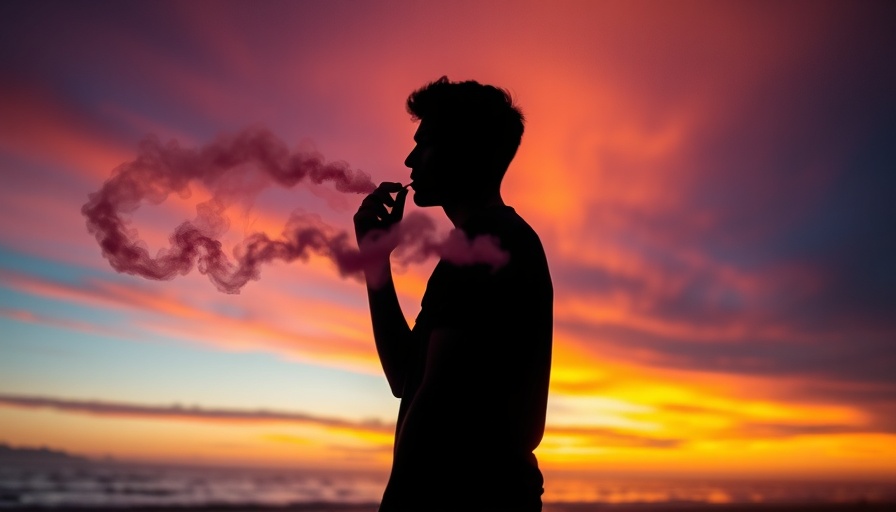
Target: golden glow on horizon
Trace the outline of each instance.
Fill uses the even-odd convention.
[[[680,476],[701,475],[815,477],[896,478],[896,435],[865,433],[810,434],[775,437],[775,433],[749,432],[737,433],[738,425],[712,421],[681,421],[672,414],[619,400],[583,398],[589,407],[614,411],[622,417],[634,414],[641,422],[606,421],[571,427],[549,424],[538,454],[541,465],[549,470],[606,471],[628,474],[669,472]],[[387,469],[390,462],[392,435],[390,430],[288,423],[200,419],[90,416],[52,411],[11,409],[3,406],[0,413],[9,440],[14,444],[37,446],[52,432],[55,446],[97,458],[111,454],[121,458],[162,461],[318,466],[335,468],[349,455],[354,467]],[[768,413],[758,406],[761,415]]]

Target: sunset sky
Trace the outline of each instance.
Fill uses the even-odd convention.
[[[86,228],[80,209],[149,134],[191,148],[250,127],[266,127],[292,147],[312,148],[382,181],[410,181],[404,164],[416,127],[403,107],[407,93],[443,75],[507,87],[528,119],[523,143],[503,185],[504,198],[537,230],[545,246],[555,286],[554,355],[547,432],[537,454],[545,472],[653,476],[711,475],[896,480],[896,42],[894,2],[420,1],[174,2],[0,2],[0,328],[0,441],[17,446],[47,446],[83,455],[155,461],[374,470],[388,469],[397,408],[376,357],[362,283],[343,278],[326,259],[271,264],[237,295],[222,294],[199,272],[163,282],[115,272]],[[339,193],[330,185],[299,185],[291,189],[268,186],[251,204],[233,204],[228,248],[258,229],[277,237],[293,209],[314,213],[336,228],[348,230],[361,196]],[[181,221],[190,219],[208,191],[197,185],[191,197],[144,205],[133,213],[133,227],[154,253]],[[405,268],[396,280],[405,315],[412,323],[434,260]],[[430,210],[442,230],[450,227],[440,210]]]

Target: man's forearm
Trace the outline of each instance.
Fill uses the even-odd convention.
[[[365,274],[374,338],[380,360],[391,389],[395,397],[400,397],[404,383],[406,363],[406,355],[410,340],[411,331],[400,308],[392,276],[390,263],[386,263],[367,268]]]
[[[403,391],[407,349],[410,344],[411,332],[400,308],[392,277],[389,256],[398,243],[398,238],[388,236],[402,219],[408,189],[397,182],[383,182],[363,200],[353,219],[359,248],[362,256],[368,263],[364,269],[374,336],[379,357],[393,394],[398,397]]]

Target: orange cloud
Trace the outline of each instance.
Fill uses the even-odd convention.
[[[90,177],[101,177],[129,156],[132,146],[111,130],[102,127],[97,117],[75,109],[49,93],[42,87],[26,86],[8,86],[0,90],[0,108],[4,113],[4,122],[0,127],[0,149],[24,160],[35,160],[42,163],[60,165],[70,170],[76,170]]]
[[[313,364],[322,364],[368,373],[378,373],[379,364],[371,341],[366,333],[369,321],[367,313],[361,310],[350,312],[339,306],[319,301],[297,301],[293,296],[275,297],[248,307],[247,317],[237,317],[218,313],[207,306],[217,300],[222,305],[227,303],[226,297],[204,285],[200,288],[188,285],[179,288],[158,284],[137,287],[102,281],[92,281],[76,284],[61,283],[24,275],[4,272],[7,286],[15,290],[46,298],[103,309],[121,310],[137,317],[131,323],[144,331],[192,341],[227,350],[256,350],[263,348]],[[164,322],[148,319],[146,315],[162,315]],[[296,310],[303,312],[296,318]],[[265,306],[270,303],[283,306]]]

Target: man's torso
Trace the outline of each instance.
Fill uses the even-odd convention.
[[[471,220],[463,229],[470,238],[485,235],[495,237],[511,259],[498,270],[485,265],[458,266],[441,260],[430,278],[413,332],[413,346],[408,349],[408,366],[396,432],[393,470],[381,510],[405,510],[413,504],[449,508],[455,498],[485,495],[501,500],[520,498],[525,503],[539,503],[543,480],[532,452],[543,436],[551,353],[552,311],[552,285],[543,249],[535,232],[509,207],[499,207]],[[450,332],[452,345],[446,353],[451,362],[437,361],[451,370],[434,378],[426,373],[435,356],[430,345],[434,332]]]

